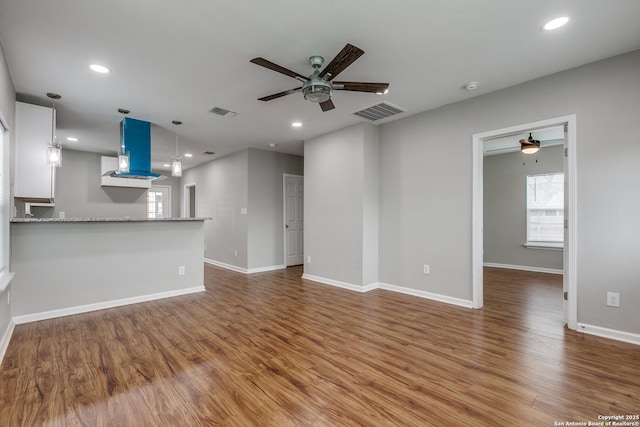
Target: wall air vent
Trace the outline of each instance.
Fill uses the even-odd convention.
[[[237,114],[238,113],[229,110],[217,107],[213,107],[208,111],[215,114],[216,114],[220,116],[231,118],[236,116]]]
[[[380,103],[353,113],[353,114],[371,121],[375,121],[389,117],[398,114],[405,112],[406,110],[386,102]]]

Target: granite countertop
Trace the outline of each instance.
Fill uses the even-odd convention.
[[[120,218],[14,218],[9,221],[12,223],[58,223],[99,222],[173,222],[196,221],[203,221],[213,219],[208,217],[188,218],[163,218],[155,219],[122,217]]]

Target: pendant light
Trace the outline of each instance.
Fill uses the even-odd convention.
[[[130,159],[128,153],[126,152],[124,127],[125,125],[125,116],[131,111],[121,108],[117,111],[122,114],[122,120],[120,130],[120,143],[121,141],[120,150],[118,156],[118,172],[123,173],[130,173]]]
[[[182,177],[182,168],[181,157],[179,156],[178,145],[178,136],[177,127],[176,128],[176,140],[175,138],[176,153],[175,157],[171,164],[171,175],[175,177]],[[180,121],[175,120],[171,123],[178,126],[183,123]]]
[[[47,96],[53,100],[52,115],[52,128],[51,141],[48,147],[47,152],[47,163],[55,167],[61,167],[61,144],[58,143],[56,137],[56,119],[57,121],[55,101],[61,99],[61,95],[54,93],[47,93]]]
[[[521,152],[524,154],[533,154],[539,151],[540,147],[540,141],[538,140],[534,140],[532,137],[532,133],[530,133],[528,139],[524,139],[520,140],[521,146]]]

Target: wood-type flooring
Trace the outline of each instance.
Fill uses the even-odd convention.
[[[477,311],[383,290],[361,294],[301,279],[301,267],[247,276],[207,265],[205,269],[206,292],[32,323],[17,325],[0,369],[0,426],[521,426],[552,426],[570,422],[597,422],[599,416],[640,414],[640,346],[569,331],[562,324],[561,276],[490,268],[485,269],[485,307]]]

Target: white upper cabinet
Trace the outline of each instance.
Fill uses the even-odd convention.
[[[48,164],[47,159],[47,150],[52,138],[52,108],[44,107],[16,101],[15,126],[15,170],[14,193],[15,197],[33,201],[53,201],[54,197],[55,177],[55,167]]]

